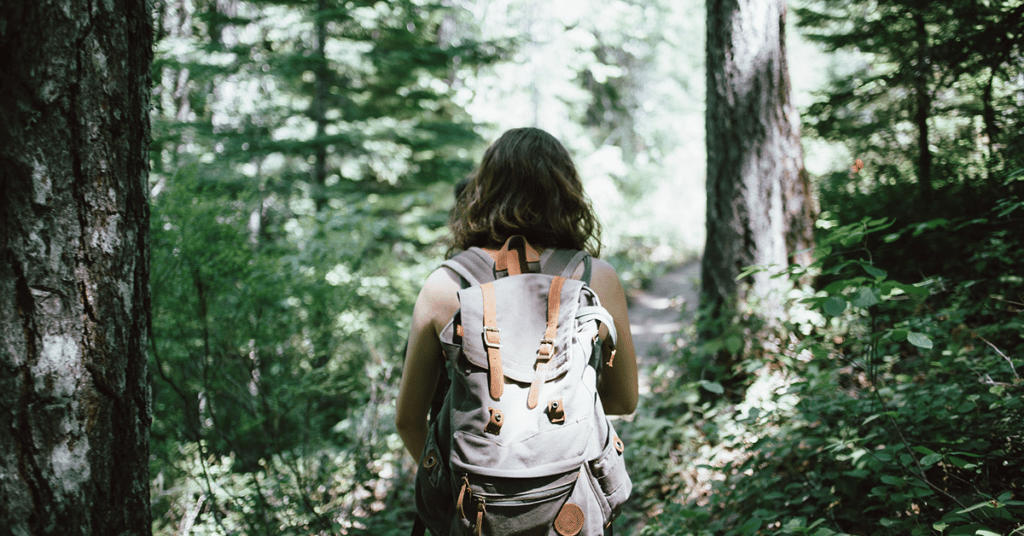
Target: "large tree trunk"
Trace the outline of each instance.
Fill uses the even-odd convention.
[[[0,495],[0,532],[7,534],[115,535],[150,534],[148,435],[151,417],[146,354],[149,314],[148,199],[147,190],[152,26],[144,0],[113,0],[109,2],[63,2],[34,0],[4,2],[0,8],[0,209]]]
[[[707,235],[702,267],[702,302],[714,319],[743,311],[752,300],[769,299],[776,282],[763,272],[741,282],[735,280],[744,267],[752,265],[787,265],[792,261],[804,261],[813,240],[812,232],[816,209],[804,167],[799,132],[799,116],[792,103],[785,49],[785,24],[786,4],[784,0],[712,0],[707,3],[707,94],[706,117],[707,174]]]

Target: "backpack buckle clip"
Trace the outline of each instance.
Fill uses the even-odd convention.
[[[500,339],[500,328],[488,326],[484,326],[484,345],[490,348],[501,348]]]
[[[555,341],[552,339],[542,339],[538,351],[538,356],[542,359],[550,359],[554,352],[555,345]]]
[[[488,408],[490,415],[489,420],[484,431],[491,434],[499,435],[504,421],[504,416],[501,410],[494,408]]]
[[[550,422],[554,424],[560,424],[565,422],[565,417],[564,406],[560,397],[559,399],[553,400],[548,403],[547,411]]]

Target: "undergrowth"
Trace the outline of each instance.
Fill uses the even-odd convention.
[[[686,363],[700,362],[700,349],[683,348],[675,361],[660,368],[634,420],[622,426],[635,488],[631,509],[617,525],[622,533],[649,535],[849,534],[854,535],[1024,535],[1024,280],[1019,267],[1024,266],[1023,200],[1010,196],[990,204],[988,212],[911,222],[868,217],[852,222],[823,221],[814,264],[809,267],[793,266],[778,275],[794,282],[786,298],[788,320],[733,372],[746,378],[741,396],[724,396],[721,382],[697,381]],[[915,247],[930,256],[916,265]],[[810,273],[817,285],[800,285]]]

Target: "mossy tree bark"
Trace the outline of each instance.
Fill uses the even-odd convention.
[[[737,282],[741,270],[750,265],[776,265],[781,268],[800,257],[812,244],[816,207],[804,166],[799,131],[801,120],[792,102],[785,48],[786,1],[782,0],[712,0],[707,3],[707,90],[706,121],[707,175],[707,235],[702,267],[702,304],[711,319],[720,319],[723,327],[756,300],[769,300],[777,282],[764,272]],[[722,331],[704,333],[705,339],[721,335]],[[737,352],[729,352],[735,360]]]
[[[0,176],[0,498],[0,533],[19,535],[105,535],[150,534],[148,437],[151,415],[146,352],[149,319],[148,190],[149,96],[153,29],[145,0],[113,0],[102,2],[63,2],[37,0],[4,2],[0,8]]]

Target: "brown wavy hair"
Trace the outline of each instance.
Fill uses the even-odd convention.
[[[584,192],[580,178],[570,155],[563,145],[549,133],[537,128],[519,128],[507,131],[487,149],[478,168],[472,173],[458,198],[449,220],[451,234],[450,251],[476,247],[499,248],[510,236],[523,235],[533,246],[586,250],[596,257],[601,252],[600,225]]]

